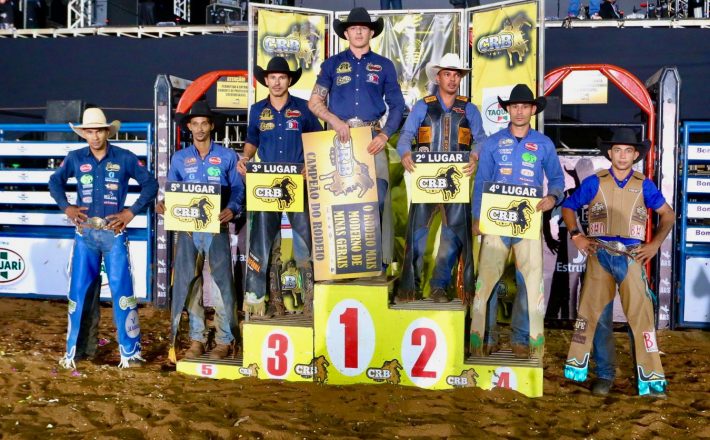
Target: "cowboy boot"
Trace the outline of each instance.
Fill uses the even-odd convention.
[[[285,310],[280,283],[280,265],[277,261],[272,263],[269,272],[269,298],[268,307],[266,315],[269,316],[282,316],[285,314]]]

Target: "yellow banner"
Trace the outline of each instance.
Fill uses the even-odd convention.
[[[166,230],[177,231],[201,232],[220,233],[220,223],[218,218],[220,210],[221,197],[220,195],[221,187],[217,184],[177,182],[167,182],[165,188],[165,203],[166,209],[164,217]]]
[[[317,362],[313,355],[313,328],[298,322],[298,318],[285,317],[273,322],[248,322],[244,324],[243,329],[244,342],[243,365],[248,366],[249,371],[256,372],[257,377],[264,379],[280,379],[290,381],[314,381],[314,377],[317,373]]]
[[[382,251],[380,233],[380,225],[374,159],[366,150],[373,136],[369,127],[350,129],[351,139],[346,143],[340,143],[334,130],[302,134],[307,172],[307,184],[310,212],[313,248],[314,274],[316,281],[378,275],[382,268]]]
[[[268,163],[264,162],[247,162],[246,189],[247,208],[252,211],[289,212],[304,212],[304,181],[302,173],[303,164]]]
[[[258,22],[257,45],[257,64],[264,69],[270,60],[276,56],[284,57],[289,63],[291,70],[302,68],[302,75],[298,83],[289,89],[291,94],[305,99],[309,99],[322,63],[327,53],[326,48],[325,15],[311,15],[300,13],[270,10],[259,8],[257,18]],[[257,82],[255,101],[260,100],[268,96],[268,89]]]
[[[413,152],[412,158],[416,165],[412,178],[412,203],[470,203],[470,177],[464,173],[463,168],[469,161],[469,152]]]
[[[542,197],[542,188],[530,186],[485,182],[484,185],[479,226],[482,233],[486,234],[540,240],[542,213],[535,209]]]
[[[216,88],[216,97],[217,107],[221,108],[244,109],[248,109],[248,92],[249,88],[247,76],[235,76],[231,77],[226,77],[217,81]]]
[[[481,111],[485,134],[492,134],[507,126],[509,119],[507,112],[498,104],[498,97],[507,100],[512,87],[520,83],[527,84],[535,94],[537,87],[538,49],[538,7],[537,2],[522,2],[485,10],[472,12],[470,34],[473,55],[472,68],[472,101]],[[535,127],[535,118],[531,123]]]

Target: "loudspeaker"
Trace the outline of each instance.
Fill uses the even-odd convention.
[[[45,123],[50,124],[56,124],[81,123],[82,114],[84,109],[84,103],[80,100],[50,100],[46,102]],[[50,141],[77,141],[77,135],[72,132],[62,133],[64,132],[49,132],[45,134],[45,140]]]

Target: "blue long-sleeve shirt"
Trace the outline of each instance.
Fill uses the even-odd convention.
[[[509,126],[492,135],[484,141],[479,157],[478,167],[475,179],[472,212],[474,220],[479,220],[482,195],[485,182],[494,182],[543,187],[544,177],[548,180],[546,195],[555,196],[557,203],[563,198],[564,186],[564,175],[553,142],[546,136],[531,128],[523,139],[519,141],[510,131]]]
[[[576,212],[581,208],[593,200],[599,190],[600,180],[596,173],[584,179],[578,188],[563,202],[562,207],[571,209]],[[663,206],[666,202],[664,196],[650,179],[646,178],[642,184],[642,189],[644,201],[647,208],[657,210]],[[611,236],[599,237],[599,238],[609,240],[620,241],[626,245],[630,245],[640,243],[640,240],[630,238]],[[618,180],[611,169],[609,170],[619,188],[624,188],[633,174],[632,172],[623,180]]]
[[[129,181],[132,177],[137,181],[141,188],[139,197],[129,210],[135,215],[141,213],[156,197],[158,189],[157,181],[139,160],[135,154],[122,148],[108,144],[106,155],[98,162],[88,146],[69,153],[58,169],[50,176],[49,187],[50,194],[63,211],[70,205],[67,199],[65,186],[68,179],[74,176],[77,180],[77,206],[89,208],[86,214],[90,217],[105,217],[123,210],[129,187]]]
[[[401,157],[412,148],[412,141],[416,136],[419,128],[426,117],[428,108],[427,104],[423,99],[416,102],[409,115],[400,133],[397,145],[397,151]],[[482,119],[479,111],[473,103],[468,102],[465,107],[465,116],[468,121],[474,143],[472,150],[480,154],[480,149],[486,137],[483,128]],[[446,113],[450,113],[452,108],[447,108],[438,92],[436,96],[439,102]]]
[[[232,150],[216,144],[212,143],[208,153],[203,160],[197,148],[193,145],[175,152],[171,160],[171,164],[168,174],[168,181],[174,181],[196,183],[212,183],[221,185],[221,209],[230,208],[235,215],[242,211],[244,205],[245,189],[244,183],[237,172],[237,163],[238,159],[236,153]]]
[[[393,63],[388,59],[369,50],[359,59],[348,49],[325,60],[321,65],[321,70],[315,83],[329,90],[328,109],[343,121],[356,117],[366,122],[374,121],[380,119],[389,108],[387,120],[382,131],[389,137],[398,130],[405,110],[405,102],[397,78],[397,74]]]
[[[297,163],[304,163],[302,133],[314,132],[323,130],[322,126],[317,118],[308,108],[308,102],[298,97],[288,95],[289,99],[280,111],[276,110],[271,104],[268,97],[252,105],[250,111],[246,142],[257,147],[260,160],[266,162]]]

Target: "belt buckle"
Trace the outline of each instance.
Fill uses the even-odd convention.
[[[92,217],[87,220],[87,222],[89,227],[93,229],[96,229],[101,230],[106,229],[107,225],[108,225],[107,221],[103,218],[99,217]]]
[[[349,119],[345,122],[352,128],[356,128],[363,127],[366,123],[358,117],[354,117]]]

